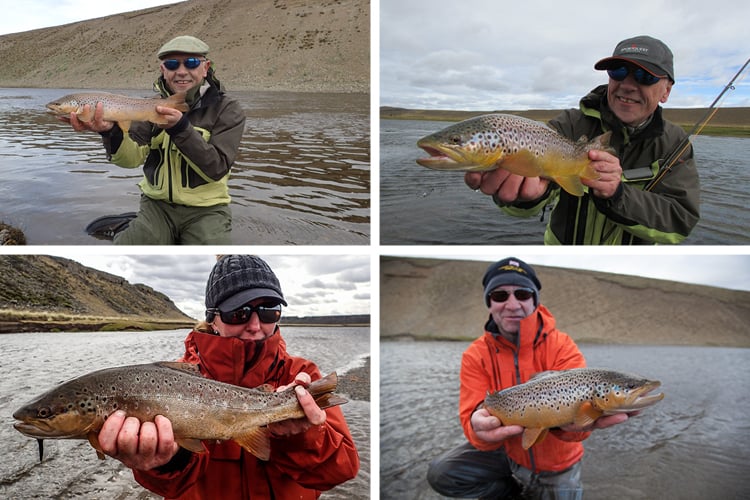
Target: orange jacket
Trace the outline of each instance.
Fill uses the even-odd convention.
[[[491,318],[485,327],[485,334],[470,345],[463,354],[460,375],[460,389],[459,412],[465,435],[471,444],[479,450],[493,450],[504,446],[507,454],[513,461],[535,472],[565,470],[583,457],[583,447],[581,443],[590,433],[572,433],[553,429],[545,440],[525,451],[522,447],[520,435],[512,437],[500,444],[483,441],[473,431],[470,420],[472,413],[481,406],[488,391],[498,391],[527,381],[533,374],[545,371],[585,367],[585,359],[571,338],[555,328],[555,319],[543,305],[539,305],[535,311],[520,323],[519,347],[499,335]]]
[[[268,462],[261,461],[232,441],[216,442],[203,442],[208,452],[199,454],[181,450],[169,465],[149,471],[134,471],[135,480],[151,491],[168,498],[190,499],[223,498],[277,498],[314,499],[322,492],[356,476],[359,466],[359,458],[341,409],[335,407],[326,409],[327,419],[325,424],[313,427],[303,434],[281,438],[271,437],[271,456]],[[288,354],[278,328],[276,333],[263,342],[251,342],[192,331],[185,340],[186,352],[181,361],[198,364],[202,373],[209,378],[246,387],[256,387],[266,383],[276,387],[293,382],[296,374],[304,371],[310,374],[313,381],[322,377],[315,363]]]

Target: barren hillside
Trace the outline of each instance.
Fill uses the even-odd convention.
[[[158,74],[157,50],[166,41],[177,35],[190,34],[201,38],[211,47],[210,58],[214,63],[219,78],[231,90],[271,90],[349,92],[369,92],[370,3],[364,0],[189,0],[184,2],[70,24],[0,37],[0,58],[3,62],[0,86],[11,87],[95,88],[106,89],[149,89]]]
[[[623,275],[539,266],[535,266],[542,285],[541,300],[554,314],[559,328],[578,341],[630,344],[708,345],[750,347],[750,292],[745,292]],[[481,262],[409,258],[384,257],[381,262],[381,338],[454,339],[473,339],[481,335],[488,313],[483,301],[481,279],[489,263]]]

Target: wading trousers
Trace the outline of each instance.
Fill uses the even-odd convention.
[[[463,498],[525,498],[548,500],[581,500],[583,489],[580,479],[581,461],[561,472],[543,472],[536,474],[512,461],[502,449],[491,451],[479,451],[470,444],[466,443],[437,457],[430,463],[427,476],[428,482],[435,491],[445,496]]]
[[[137,217],[131,221],[126,229],[116,234],[113,242],[118,245],[226,245],[231,244],[231,225],[232,221],[231,210],[228,205],[219,205],[208,207],[195,207],[173,204],[164,201],[154,200],[142,194]]]

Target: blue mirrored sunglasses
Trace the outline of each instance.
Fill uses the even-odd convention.
[[[632,74],[635,81],[639,84],[648,86],[656,84],[661,78],[655,76],[641,68],[631,68],[627,66],[623,66],[616,68],[607,70],[609,77],[616,81],[622,81],[630,74]]]
[[[176,59],[166,59],[161,62],[167,70],[174,71],[178,69],[181,63],[187,68],[191,70],[199,67],[201,63],[206,60],[196,57],[189,57],[182,60]]]

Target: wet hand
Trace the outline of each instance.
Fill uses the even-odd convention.
[[[283,391],[293,386],[299,402],[306,416],[298,419],[290,419],[269,424],[268,427],[272,434],[277,437],[288,436],[305,432],[313,426],[323,425],[326,421],[326,415],[325,411],[319,408],[313,397],[306,389],[310,385],[311,381],[310,375],[306,372],[302,372],[297,375],[293,384],[279,387],[276,392]]]
[[[98,437],[103,453],[119,460],[129,468],[140,470],[148,470],[167,464],[180,449],[174,439],[171,421],[163,416],[157,415],[154,422],[140,422],[136,417],[127,417],[123,411],[117,411],[109,416],[103,425]]]
[[[517,425],[513,425],[503,426],[498,418],[490,414],[488,410],[484,408],[480,408],[473,413],[471,417],[471,424],[474,431],[478,438],[482,439],[483,441],[496,443],[501,442],[513,436],[520,434],[524,431],[524,427]]]
[[[161,116],[167,120],[167,123],[159,125],[161,128],[168,129],[174,126],[179,122],[183,115],[181,111],[171,108],[163,106],[156,106],[156,110]]]
[[[524,177],[510,172],[502,168],[484,172],[468,172],[464,175],[467,186],[474,190],[478,189],[486,195],[495,195],[499,201],[507,204],[518,201],[526,201],[535,200],[544,195],[549,184],[549,180],[536,177]]]
[[[84,131],[103,132],[111,130],[114,126],[114,122],[108,121],[103,119],[103,103],[99,102],[96,105],[91,121],[82,121],[75,112],[71,112],[69,116],[58,117],[62,121],[71,124],[74,130],[80,132]],[[84,107],[81,116],[91,116],[91,106],[87,104]]]
[[[599,174],[599,179],[594,180],[586,179],[581,179],[582,183],[590,188],[595,196],[605,199],[611,198],[616,192],[621,181],[622,169],[618,158],[610,153],[598,150],[591,150],[588,155],[592,162],[592,166]]]

